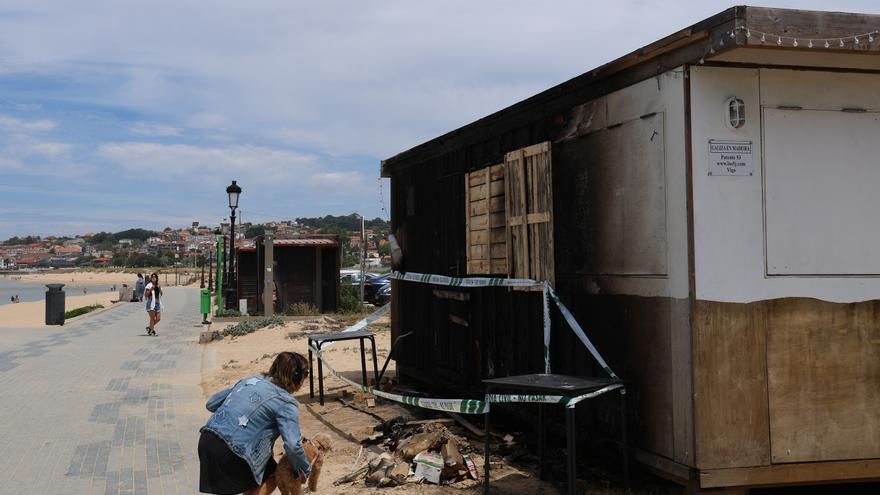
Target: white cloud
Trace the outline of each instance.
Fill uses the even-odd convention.
[[[345,171],[343,172],[324,172],[312,174],[307,180],[308,184],[314,187],[322,188],[331,192],[349,190],[365,185],[365,177],[361,172],[353,171]]]
[[[199,179],[208,175],[215,175],[239,177],[246,176],[253,181],[264,183],[279,181],[287,182],[299,174],[313,169],[317,163],[317,157],[292,151],[249,145],[239,145],[220,147],[209,147],[184,144],[168,144],[144,142],[123,142],[98,145],[96,154],[127,171],[139,173],[157,180],[177,180],[183,178]]]
[[[17,170],[21,170],[23,167],[22,163],[18,160],[10,157],[4,156],[0,156],[0,170],[11,171]]]
[[[30,153],[52,158],[56,158],[62,155],[69,153],[73,146],[67,143],[51,142],[41,142],[35,141],[25,146],[25,150]]]
[[[49,131],[55,128],[57,124],[54,121],[46,119],[36,120],[26,120],[4,115],[0,115],[0,127],[11,132],[17,132],[21,133],[30,132],[40,132]]]
[[[182,129],[173,126],[149,122],[135,122],[128,126],[128,129],[130,133],[143,136],[154,137],[174,137],[182,135]]]

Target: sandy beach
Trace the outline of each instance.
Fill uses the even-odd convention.
[[[316,398],[310,400],[307,381],[295,396],[300,402],[301,430],[306,437],[325,432],[331,436],[335,446],[325,459],[319,483],[319,493],[339,494],[415,493],[422,494],[481,494],[482,486],[478,481],[469,480],[442,486],[427,484],[408,483],[401,486],[377,489],[366,486],[363,478],[333,487],[333,481],[349,473],[361,448],[360,442],[374,433],[373,427],[380,423],[375,417],[342,405],[339,399],[347,392],[346,397],[359,407],[366,408],[367,395],[361,392],[351,393],[353,389],[337,379],[325,374],[325,405],[321,406]],[[307,355],[307,333],[338,330],[342,326],[328,317],[317,317],[313,320],[289,322],[283,326],[260,331],[241,337],[224,339],[207,344],[203,354],[202,385],[205,399],[215,392],[232,385],[241,378],[250,374],[267,371],[277,352],[292,351]],[[559,493],[549,484],[538,480],[527,470],[507,464],[493,471],[493,490],[516,495]],[[336,369],[353,380],[360,381],[360,353],[356,342],[341,342],[325,351],[325,355]],[[413,420],[444,415],[408,407],[389,401],[380,401],[368,411],[386,420],[401,416]],[[377,352],[380,368],[387,354],[390,346],[389,319],[385,317],[369,328],[376,333]],[[395,366],[393,360],[384,376],[395,377]],[[472,452],[475,462],[482,468],[482,455],[478,452]],[[275,448],[276,460],[282,453],[282,442],[278,441]],[[479,440],[471,437],[470,445],[479,445]],[[224,326],[214,325],[213,330],[221,330]],[[466,434],[462,429],[457,429],[459,434]]]
[[[7,328],[34,327],[45,327],[45,301],[34,301],[14,304],[8,304],[0,306],[0,329]],[[95,304],[101,304],[106,308],[112,305],[112,301],[118,298],[118,291],[102,291],[80,295],[67,295],[65,302],[65,310],[69,311],[77,308]]]
[[[34,272],[20,272],[0,275],[1,278],[23,282],[39,283],[43,284],[50,283],[60,283],[82,285],[115,285],[119,287],[123,284],[133,286],[136,281],[137,273],[142,273],[145,277],[149,273],[155,272],[159,274],[161,285],[175,286],[175,273],[173,268],[160,269],[150,268],[143,269],[127,269],[123,271],[99,270],[70,270],[64,269]],[[181,285],[185,282],[183,273],[181,270]],[[190,286],[199,284],[198,279],[194,284],[190,284]],[[197,272],[192,272],[191,276],[195,276]]]

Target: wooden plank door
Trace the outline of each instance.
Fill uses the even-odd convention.
[[[505,157],[505,194],[507,217],[507,244],[509,275],[515,278],[528,278],[548,281],[552,286],[554,282],[554,264],[551,151],[549,142],[545,142],[508,153]]]
[[[498,164],[468,173],[465,177],[467,240],[467,274],[485,274],[506,275],[508,271],[507,262],[505,205],[504,164]]]

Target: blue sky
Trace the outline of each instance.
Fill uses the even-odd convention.
[[[382,216],[378,161],[586,71],[720,11],[731,4],[714,1],[625,0],[614,2],[564,0],[540,4],[529,1],[328,1],[266,0],[259,2],[159,0],[149,2],[1,0],[0,13],[0,239],[15,235],[75,234],[90,231],[189,225],[194,220],[213,225],[228,214],[224,188],[234,178],[243,186],[241,209],[245,221],[360,212],[369,217]],[[876,1],[843,1],[834,5],[835,10],[877,13]],[[772,6],[823,9],[828,2],[808,1],[773,2]]]

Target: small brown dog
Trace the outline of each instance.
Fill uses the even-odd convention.
[[[311,474],[308,479],[309,492],[316,492],[318,480],[323,462],[324,454],[332,449],[332,444],[330,438],[327,434],[321,433],[310,439],[304,440],[302,443],[306,456],[312,467]],[[278,467],[275,474],[277,486],[282,495],[301,495],[302,487],[303,480],[294,471],[287,458],[285,453],[278,462]]]

